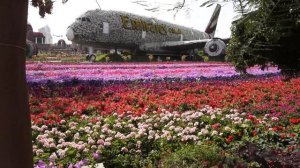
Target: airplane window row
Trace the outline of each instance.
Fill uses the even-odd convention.
[[[89,18],[85,17],[81,17],[83,18],[77,18],[77,20],[86,21],[91,22]]]

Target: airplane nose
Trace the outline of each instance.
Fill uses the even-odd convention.
[[[68,40],[72,41],[74,38],[74,32],[72,28],[68,28],[67,31],[66,35]]]

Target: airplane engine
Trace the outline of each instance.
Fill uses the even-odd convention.
[[[225,55],[226,45],[221,39],[215,38],[213,39],[212,39],[205,44],[204,51],[209,57],[220,57]]]
[[[32,42],[28,40],[26,40],[26,57],[31,58],[33,55],[37,55],[38,53],[38,49],[35,43]]]

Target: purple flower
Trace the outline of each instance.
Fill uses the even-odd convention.
[[[93,153],[93,157],[95,160],[99,160],[100,159],[100,155],[97,153]]]
[[[88,165],[88,160],[84,159],[80,161],[75,164],[72,168],[81,168],[83,166]],[[68,167],[70,168],[70,166]]]
[[[47,166],[45,162],[41,160],[39,160],[37,164],[36,168],[47,168]]]
[[[75,79],[81,81],[95,81],[114,82],[118,81],[153,80],[160,80],[175,79],[188,80],[202,78],[234,78],[239,76],[232,65],[225,63],[153,63],[131,64],[132,63],[114,64],[56,64],[42,63],[44,68],[39,68],[36,63],[27,63],[26,77],[28,82],[47,83],[47,81],[51,81],[55,83],[69,82]],[[259,70],[261,69],[258,66],[247,69],[247,73],[257,75],[272,74],[280,72],[276,67],[270,67],[265,71]]]
[[[81,162],[83,166],[88,165],[88,160],[86,159],[81,160],[83,161],[79,161]]]
[[[76,163],[73,167],[74,168],[81,168],[83,166],[79,163],[81,162]]]

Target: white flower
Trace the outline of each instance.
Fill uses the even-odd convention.
[[[66,150],[59,149],[57,152],[59,157],[62,158],[64,158],[66,151]]]
[[[45,125],[44,125],[40,128],[43,130],[45,130],[49,128]]]
[[[31,129],[32,128],[34,130],[39,130],[39,127],[35,125],[32,125]]]
[[[113,141],[111,140],[114,138],[111,137],[109,137],[104,140],[107,142]]]
[[[128,153],[128,149],[126,147],[122,147],[121,150],[121,151],[126,153],[127,151]]]
[[[93,125],[92,128],[95,129],[99,129],[100,127],[100,125]]]
[[[230,131],[232,129],[230,127],[226,126],[224,128],[225,131]]]
[[[55,148],[57,146],[53,143],[52,143],[48,146],[51,148]]]
[[[110,146],[111,144],[111,142],[104,142],[104,146]]]
[[[61,138],[65,138],[66,136],[66,134],[59,132],[58,133],[59,137]]]
[[[248,125],[246,124],[242,124],[241,127],[244,128],[248,127]]]
[[[57,158],[57,156],[55,152],[53,152],[50,156],[49,158],[52,160],[58,159]]]
[[[102,145],[103,145],[105,141],[103,139],[99,139],[97,142],[97,144]]]
[[[69,125],[69,127],[76,126],[78,124],[74,122],[70,122]]]
[[[117,123],[113,126],[116,128],[122,128],[122,127],[121,123]]]
[[[60,149],[64,147],[62,146],[64,145],[60,144],[56,146],[58,147],[56,148]]]
[[[210,132],[206,129],[202,128],[200,132],[202,134],[200,135],[205,135],[209,133]]]
[[[194,133],[195,132],[197,128],[195,127],[193,127],[189,129],[190,134],[191,133]]]
[[[235,121],[239,121],[243,119],[239,117],[238,117],[234,117],[233,120]]]
[[[76,133],[73,138],[74,138],[74,140],[81,138],[80,137],[79,133]]]
[[[150,137],[151,136],[155,135],[155,131],[151,130],[149,132]]]
[[[219,133],[215,130],[213,131],[212,131],[211,135],[214,136],[212,135],[217,135]]]
[[[183,130],[183,128],[181,127],[176,127],[174,131],[177,132],[179,132]]]
[[[169,130],[174,130],[175,129],[175,125],[174,127],[173,125],[169,127]]]
[[[91,128],[89,127],[85,127],[84,130],[86,133],[90,133],[91,132]]]
[[[88,137],[88,144],[94,144],[96,142],[90,137]]]
[[[160,136],[157,134],[155,134],[155,140],[160,139]]]
[[[211,118],[212,120],[216,118],[215,114],[211,115]]]
[[[55,133],[54,134],[57,132],[57,128],[52,128],[51,133]]]
[[[45,152],[41,149],[37,149],[36,151],[36,155],[39,156],[39,155],[44,153]]]
[[[141,147],[142,142],[141,141],[137,141],[136,143],[136,147],[139,148]]]
[[[71,126],[70,128],[71,130],[75,130],[76,128],[76,126]]]

